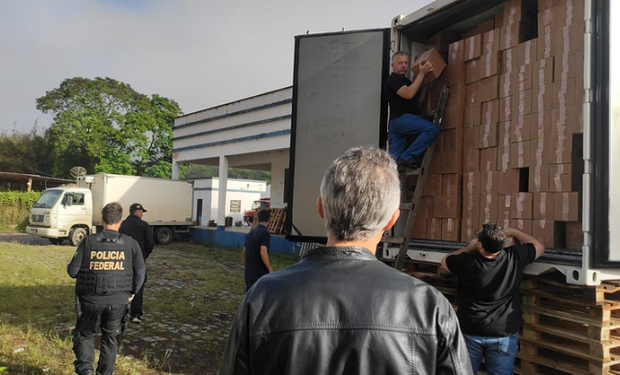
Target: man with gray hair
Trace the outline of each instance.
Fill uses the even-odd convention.
[[[390,229],[399,217],[400,188],[396,164],[385,151],[368,147],[354,147],[332,163],[324,175],[316,205],[318,213],[325,223],[327,234],[327,245],[307,251],[298,264],[262,277],[248,292],[237,313],[224,354],[220,374],[472,374],[469,358],[456,316],[449,302],[436,290],[425,283],[385,265],[376,259],[375,253],[384,231]]]

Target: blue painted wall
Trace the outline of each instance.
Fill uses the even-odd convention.
[[[243,248],[245,240],[246,233],[234,232],[230,232],[218,227],[216,230],[199,228],[194,228],[192,242],[201,243],[221,247],[226,247]],[[287,240],[283,237],[272,235],[271,238],[271,245],[269,251],[273,253],[278,253],[299,254],[300,248],[294,243]]]

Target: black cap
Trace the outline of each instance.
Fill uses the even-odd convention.
[[[138,203],[135,203],[131,205],[129,210],[131,214],[132,213],[133,213],[137,210],[142,210],[143,212],[147,212],[147,211],[142,205]]]

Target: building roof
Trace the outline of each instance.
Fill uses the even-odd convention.
[[[17,182],[28,182],[30,179],[34,182],[47,182],[57,184],[62,184],[75,183],[74,180],[63,179],[59,178],[42,176],[38,175],[17,173],[9,172],[4,172],[0,171],[0,181]]]

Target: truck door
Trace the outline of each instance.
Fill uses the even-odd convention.
[[[68,235],[71,223],[78,222],[83,223],[90,222],[89,211],[87,210],[86,197],[85,193],[66,191],[58,207],[58,218],[59,228],[66,230]]]
[[[330,163],[352,146],[369,145],[385,148],[387,135],[387,103],[383,96],[382,86],[389,73],[389,28],[348,32],[296,36],[295,51],[290,158],[290,177],[288,189],[288,205],[287,226],[290,240],[321,242],[325,237],[324,225],[316,212],[315,204],[323,174]]]

